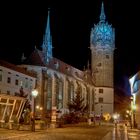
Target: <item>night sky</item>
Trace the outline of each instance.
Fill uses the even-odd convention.
[[[83,1],[76,1],[70,0],[64,1],[55,1],[51,0],[51,2],[47,1],[45,3],[39,4],[37,8],[32,5],[25,4],[25,6],[18,3],[15,7],[7,8],[9,12],[6,12],[6,8],[1,14],[0,32],[1,36],[0,58],[8,61],[15,64],[19,64],[22,52],[24,52],[27,58],[33,50],[35,45],[39,50],[41,45],[46,24],[48,8],[49,6],[51,9],[51,30],[53,47],[53,56],[79,69],[83,70],[83,67],[87,65],[87,61],[90,60],[90,51],[89,47],[90,37],[90,31],[94,24],[98,23],[99,19],[101,4],[101,0]],[[115,84],[122,84],[124,75],[128,77],[136,73],[139,69],[140,63],[139,52],[138,50],[140,46],[139,43],[139,35],[140,31],[139,26],[140,26],[139,19],[139,10],[138,3],[127,2],[127,4],[121,0],[104,0],[104,5],[107,22],[112,25],[115,29],[116,47],[114,54]]]

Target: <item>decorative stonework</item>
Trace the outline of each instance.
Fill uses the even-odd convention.
[[[98,24],[93,27],[95,28],[92,28],[91,33],[91,44],[92,44],[97,47],[99,46],[102,47],[100,46],[107,48],[108,46],[113,47],[114,47],[113,45],[115,41],[114,34],[114,29],[110,26],[112,25],[109,25],[106,21],[105,23],[99,22]]]
[[[45,34],[43,37],[43,41],[42,46],[41,46],[43,51],[44,57],[44,62],[47,63],[49,62],[52,57],[52,47],[53,49],[52,44],[52,39],[50,29],[50,9],[48,9],[48,14],[47,25],[46,29]]]
[[[93,43],[94,47],[104,48],[113,47],[114,47],[115,37],[114,30],[111,25],[109,25],[106,21],[105,22],[106,18],[104,11],[104,6],[102,2],[102,4],[100,18],[100,20],[98,24],[97,25],[93,25],[95,26],[91,29],[91,36],[90,41],[92,45]]]

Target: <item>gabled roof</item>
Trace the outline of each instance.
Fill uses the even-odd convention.
[[[28,59],[27,58],[24,62],[25,64],[29,64],[41,66],[45,66],[43,59],[44,58],[43,55],[42,51],[39,50],[35,48],[35,49],[31,54]]]
[[[26,62],[27,64],[39,66],[45,66],[51,69],[55,70],[59,72],[75,78],[80,81],[86,82],[90,84],[94,84],[93,83],[90,73],[88,73],[84,71],[82,71],[62,61],[54,57],[53,56],[51,60],[50,58],[50,61],[46,64],[44,60],[44,57],[43,52],[37,49],[35,49],[32,53],[29,58]]]
[[[3,60],[0,60],[0,66],[2,66],[10,69],[16,71],[27,75],[32,77],[36,78],[36,75],[35,74],[28,71],[23,68],[18,67],[15,65]]]

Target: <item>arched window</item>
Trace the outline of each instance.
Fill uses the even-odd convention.
[[[90,91],[88,87],[86,89],[87,93],[86,94],[86,101],[88,108],[89,111],[90,103]]]
[[[94,91],[93,89],[92,92],[92,111],[94,111],[94,101],[95,103],[94,99],[95,100],[94,96],[95,98]]]
[[[68,96],[68,102],[71,102],[74,97],[74,86],[73,82],[72,82],[68,80],[67,79],[68,87],[67,88],[68,92],[67,90]]]
[[[57,95],[57,108],[59,109],[63,108],[63,83],[62,79],[59,79],[59,91]]]
[[[71,92],[70,96],[72,100],[74,97],[74,83],[72,81],[70,85]]]
[[[69,80],[67,78],[67,89],[68,101],[69,103],[71,100],[71,85]]]
[[[59,109],[63,108],[63,80],[61,79],[55,74],[55,85],[56,99],[56,103],[57,109]]]
[[[3,72],[0,68],[0,81],[2,81],[2,74]]]
[[[46,107],[47,105],[47,110],[50,111],[52,107],[52,79],[51,75],[48,75],[47,80],[47,103]]]

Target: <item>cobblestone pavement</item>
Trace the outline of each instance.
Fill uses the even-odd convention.
[[[128,129],[128,139],[131,140],[140,140],[140,130],[136,129]]]
[[[140,130],[136,129],[131,129],[127,127],[123,126],[124,127],[117,126],[119,127],[115,127],[111,130],[113,131],[111,131],[102,139],[105,140],[140,140]]]
[[[112,130],[112,126],[92,126],[84,125],[82,126],[68,126],[61,128],[50,128],[46,130],[38,131],[34,132],[26,131],[20,131],[12,130],[0,129],[0,140],[101,140],[108,132]]]
[[[100,125],[95,126],[83,125],[73,125],[75,126],[69,125],[71,126],[65,126],[61,128],[50,128],[46,130],[36,130],[36,132],[28,131],[21,131],[13,130],[1,129],[0,127],[0,140],[140,140],[140,130],[134,129],[130,129],[126,127],[116,127],[108,125],[104,125],[98,126]]]

